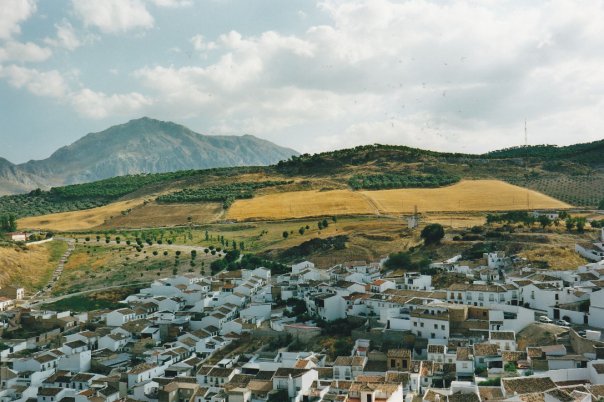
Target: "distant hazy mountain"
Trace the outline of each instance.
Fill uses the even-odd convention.
[[[41,178],[26,172],[18,166],[13,164],[4,158],[0,158],[0,196],[4,195],[24,192],[39,187],[44,187],[46,184]]]
[[[146,117],[112,127],[101,132],[89,134],[70,145],[60,148],[47,159],[14,165],[4,159],[0,159],[0,186],[4,193],[21,192],[35,188],[87,182],[128,174],[165,172],[189,169],[198,169],[236,166],[269,165],[298,154],[296,151],[278,146],[270,142],[250,135],[236,136],[211,136],[199,134],[179,124],[151,119]]]

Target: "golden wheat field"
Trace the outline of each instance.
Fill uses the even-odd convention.
[[[432,189],[411,189],[368,191],[362,193],[372,199],[382,213],[412,213],[416,204],[420,212],[486,211],[536,209],[558,209],[569,208],[570,205],[540,193],[497,180],[465,180],[451,186]]]
[[[227,219],[242,220],[250,220],[302,218],[312,216],[355,214],[374,214],[375,210],[362,194],[346,190],[323,191],[314,190],[310,191],[303,191],[271,194],[234,202],[227,214]]]
[[[302,218],[312,216],[347,214],[389,214],[412,213],[416,205],[420,212],[450,212],[520,210],[527,209],[527,196],[529,209],[563,209],[571,206],[540,193],[496,180],[467,180],[448,187],[429,189],[402,189],[354,192],[346,190],[327,191],[323,192],[311,191],[271,194],[247,200],[237,200],[227,213],[227,218],[238,220]]]
[[[134,208],[144,203],[144,199],[134,199],[132,200],[116,202],[105,206],[79,211],[65,212],[19,219],[17,223],[20,229],[35,229],[61,231],[80,230],[87,230],[101,225],[112,217],[120,216],[122,211]]]

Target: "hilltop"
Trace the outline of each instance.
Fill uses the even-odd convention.
[[[269,165],[298,154],[293,150],[279,146],[251,135],[235,136],[212,136],[199,134],[179,124],[144,117],[111,127],[103,131],[88,134],[72,144],[59,149],[46,159],[15,165],[5,160],[0,160],[0,179],[5,193],[16,193],[35,189],[90,182],[123,175],[171,172],[180,170],[259,165]]]
[[[21,217],[93,208],[119,201],[135,200],[133,206],[120,211],[117,206],[101,220],[116,219],[115,211],[122,216],[138,214],[138,205],[153,206],[157,215],[177,215],[180,224],[187,209],[197,206],[200,221],[227,219],[233,215],[228,212],[234,201],[278,193],[293,194],[283,198],[292,210],[291,202],[300,202],[300,191],[317,191],[316,198],[331,202],[321,195],[328,191],[339,190],[352,193],[343,197],[370,203],[360,209],[408,212],[411,204],[401,208],[381,208],[362,194],[363,191],[447,187],[464,180],[497,180],[536,191],[563,202],[555,205],[596,206],[604,196],[604,174],[597,158],[588,156],[597,154],[603,142],[565,147],[531,147],[498,151],[482,155],[443,153],[401,146],[371,145],[311,155],[294,155],[271,166],[233,167],[120,176],[95,182],[53,188],[49,191],[36,190],[28,194],[0,198],[0,213],[11,213]],[[511,196],[509,205],[497,205],[496,210],[514,209],[532,207],[519,199],[527,197]],[[488,210],[494,206],[485,204],[471,210]],[[137,123],[143,125],[155,123],[144,120]],[[402,194],[392,193],[389,197],[400,198]],[[254,217],[254,211],[247,211],[245,216]],[[331,208],[324,211],[324,216],[333,213]],[[506,193],[508,188],[496,186]],[[532,208],[545,207],[533,203]],[[519,158],[519,153],[524,153],[527,157]],[[452,211],[451,206],[440,210]],[[171,225],[169,219],[161,224]],[[182,208],[178,213],[174,213],[175,208]],[[459,205],[461,211],[468,210]],[[318,211],[312,215],[323,215]]]

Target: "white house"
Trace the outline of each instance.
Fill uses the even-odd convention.
[[[410,314],[411,322],[411,332],[420,338],[435,339],[448,339],[450,327],[449,322],[449,313],[447,308],[445,307],[434,305],[417,306]]]
[[[515,332],[513,331],[489,331],[489,343],[497,344],[499,351],[516,351],[517,348]]]
[[[130,337],[125,335],[121,333],[111,333],[104,336],[99,339],[98,345],[99,349],[107,349],[113,351],[118,351],[123,349],[130,340]]]
[[[129,308],[122,308],[117,310],[112,311],[106,315],[106,325],[114,327],[118,327],[132,320],[136,319],[136,315],[135,311]]]
[[[273,389],[278,390],[287,390],[289,398],[294,398],[298,395],[307,392],[310,388],[313,382],[318,380],[318,372],[313,369],[280,368],[278,368],[273,377]]]
[[[338,356],[334,362],[333,367],[333,375],[334,379],[345,380],[354,380],[358,375],[362,374],[368,359],[367,357],[361,356]]]
[[[271,318],[271,304],[266,303],[264,304],[255,304],[251,305],[244,309],[240,310],[240,317],[246,319],[252,318],[257,319],[267,320]]]
[[[335,294],[331,294],[325,293],[307,297],[306,299],[307,309],[311,315],[316,315],[323,319],[323,320],[330,321],[346,317],[346,304],[342,296]]]

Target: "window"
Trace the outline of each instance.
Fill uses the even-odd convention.
[[[495,301],[495,297],[494,294],[489,294],[489,301],[493,302]]]
[[[422,327],[424,327],[424,323],[422,321],[420,324],[420,327],[424,328]]]
[[[438,329],[438,325],[436,324],[434,324],[434,329]]]
[[[445,324],[441,325],[441,330],[443,330],[444,332],[445,328],[445,325],[443,325]]]
[[[396,365],[396,363],[394,359],[391,359],[390,364],[391,367],[395,367]]]
[[[435,333],[431,333],[431,338],[434,339],[435,337]]]

